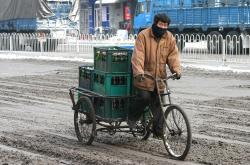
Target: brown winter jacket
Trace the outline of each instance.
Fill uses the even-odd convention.
[[[166,78],[166,64],[167,64],[171,72],[179,74],[181,73],[181,69],[178,49],[176,45],[175,39],[171,32],[166,32],[163,36],[159,41],[156,40],[153,34],[151,27],[144,30],[139,33],[135,43],[134,51],[131,59],[133,72],[134,81],[134,86],[140,89],[149,91],[153,91],[155,87],[155,82],[152,80],[146,77],[142,81],[138,78],[140,74],[149,73],[156,78]],[[160,90],[164,90],[164,84],[159,85]]]

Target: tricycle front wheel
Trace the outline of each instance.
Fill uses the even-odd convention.
[[[79,141],[80,142],[89,145],[91,145],[94,139],[96,132],[96,122],[95,113],[91,100],[87,97],[82,97],[78,100],[77,104],[79,108],[80,109],[75,110],[74,115],[74,123],[76,135]]]
[[[184,160],[188,153],[190,149],[192,137],[191,132],[191,128],[186,114],[185,113],[179,106],[175,105],[170,105],[166,110],[164,116],[165,116],[165,120],[163,128],[163,139],[165,147],[167,151],[173,158],[181,160]]]

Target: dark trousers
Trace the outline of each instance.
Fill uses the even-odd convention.
[[[160,105],[159,99],[157,93],[157,92],[155,89],[153,92],[140,89],[137,88],[136,91],[136,97],[132,102],[132,104],[130,110],[128,114],[128,119],[134,121],[135,121],[139,120],[143,113],[146,107],[150,104],[151,104],[151,106],[150,108],[153,115],[153,128],[157,130],[162,128],[163,120],[164,120],[163,117],[162,111]]]

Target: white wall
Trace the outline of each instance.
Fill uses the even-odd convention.
[[[122,21],[123,21],[123,4],[121,3],[117,3],[113,4],[109,4],[110,8],[109,7],[110,13],[110,28],[119,29],[119,22]]]

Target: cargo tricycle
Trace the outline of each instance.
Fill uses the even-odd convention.
[[[111,135],[113,135],[118,132],[128,133],[143,140],[147,140],[152,134],[153,117],[151,110],[153,103],[150,103],[145,109],[143,114],[136,124],[136,128],[132,129],[128,126],[127,121],[128,113],[136,97],[132,83],[131,72],[121,73],[123,72],[103,72],[99,70],[88,69],[88,67],[79,67],[79,87],[73,87],[69,89],[69,94],[73,105],[72,108],[74,111],[74,123],[76,135],[79,141],[79,142],[90,145],[98,134],[98,132],[105,132]],[[186,114],[179,105],[172,104],[170,95],[171,93],[166,80],[177,78],[175,74],[169,76],[164,79],[155,78],[149,74],[143,74],[155,81],[159,101],[164,119],[163,130],[163,135],[161,138],[166,149],[170,156],[175,159],[184,160],[188,153],[191,145],[191,128]],[[166,88],[163,92],[158,89],[159,83],[165,83]],[[96,57],[94,63],[95,68],[99,68],[96,66]]]

